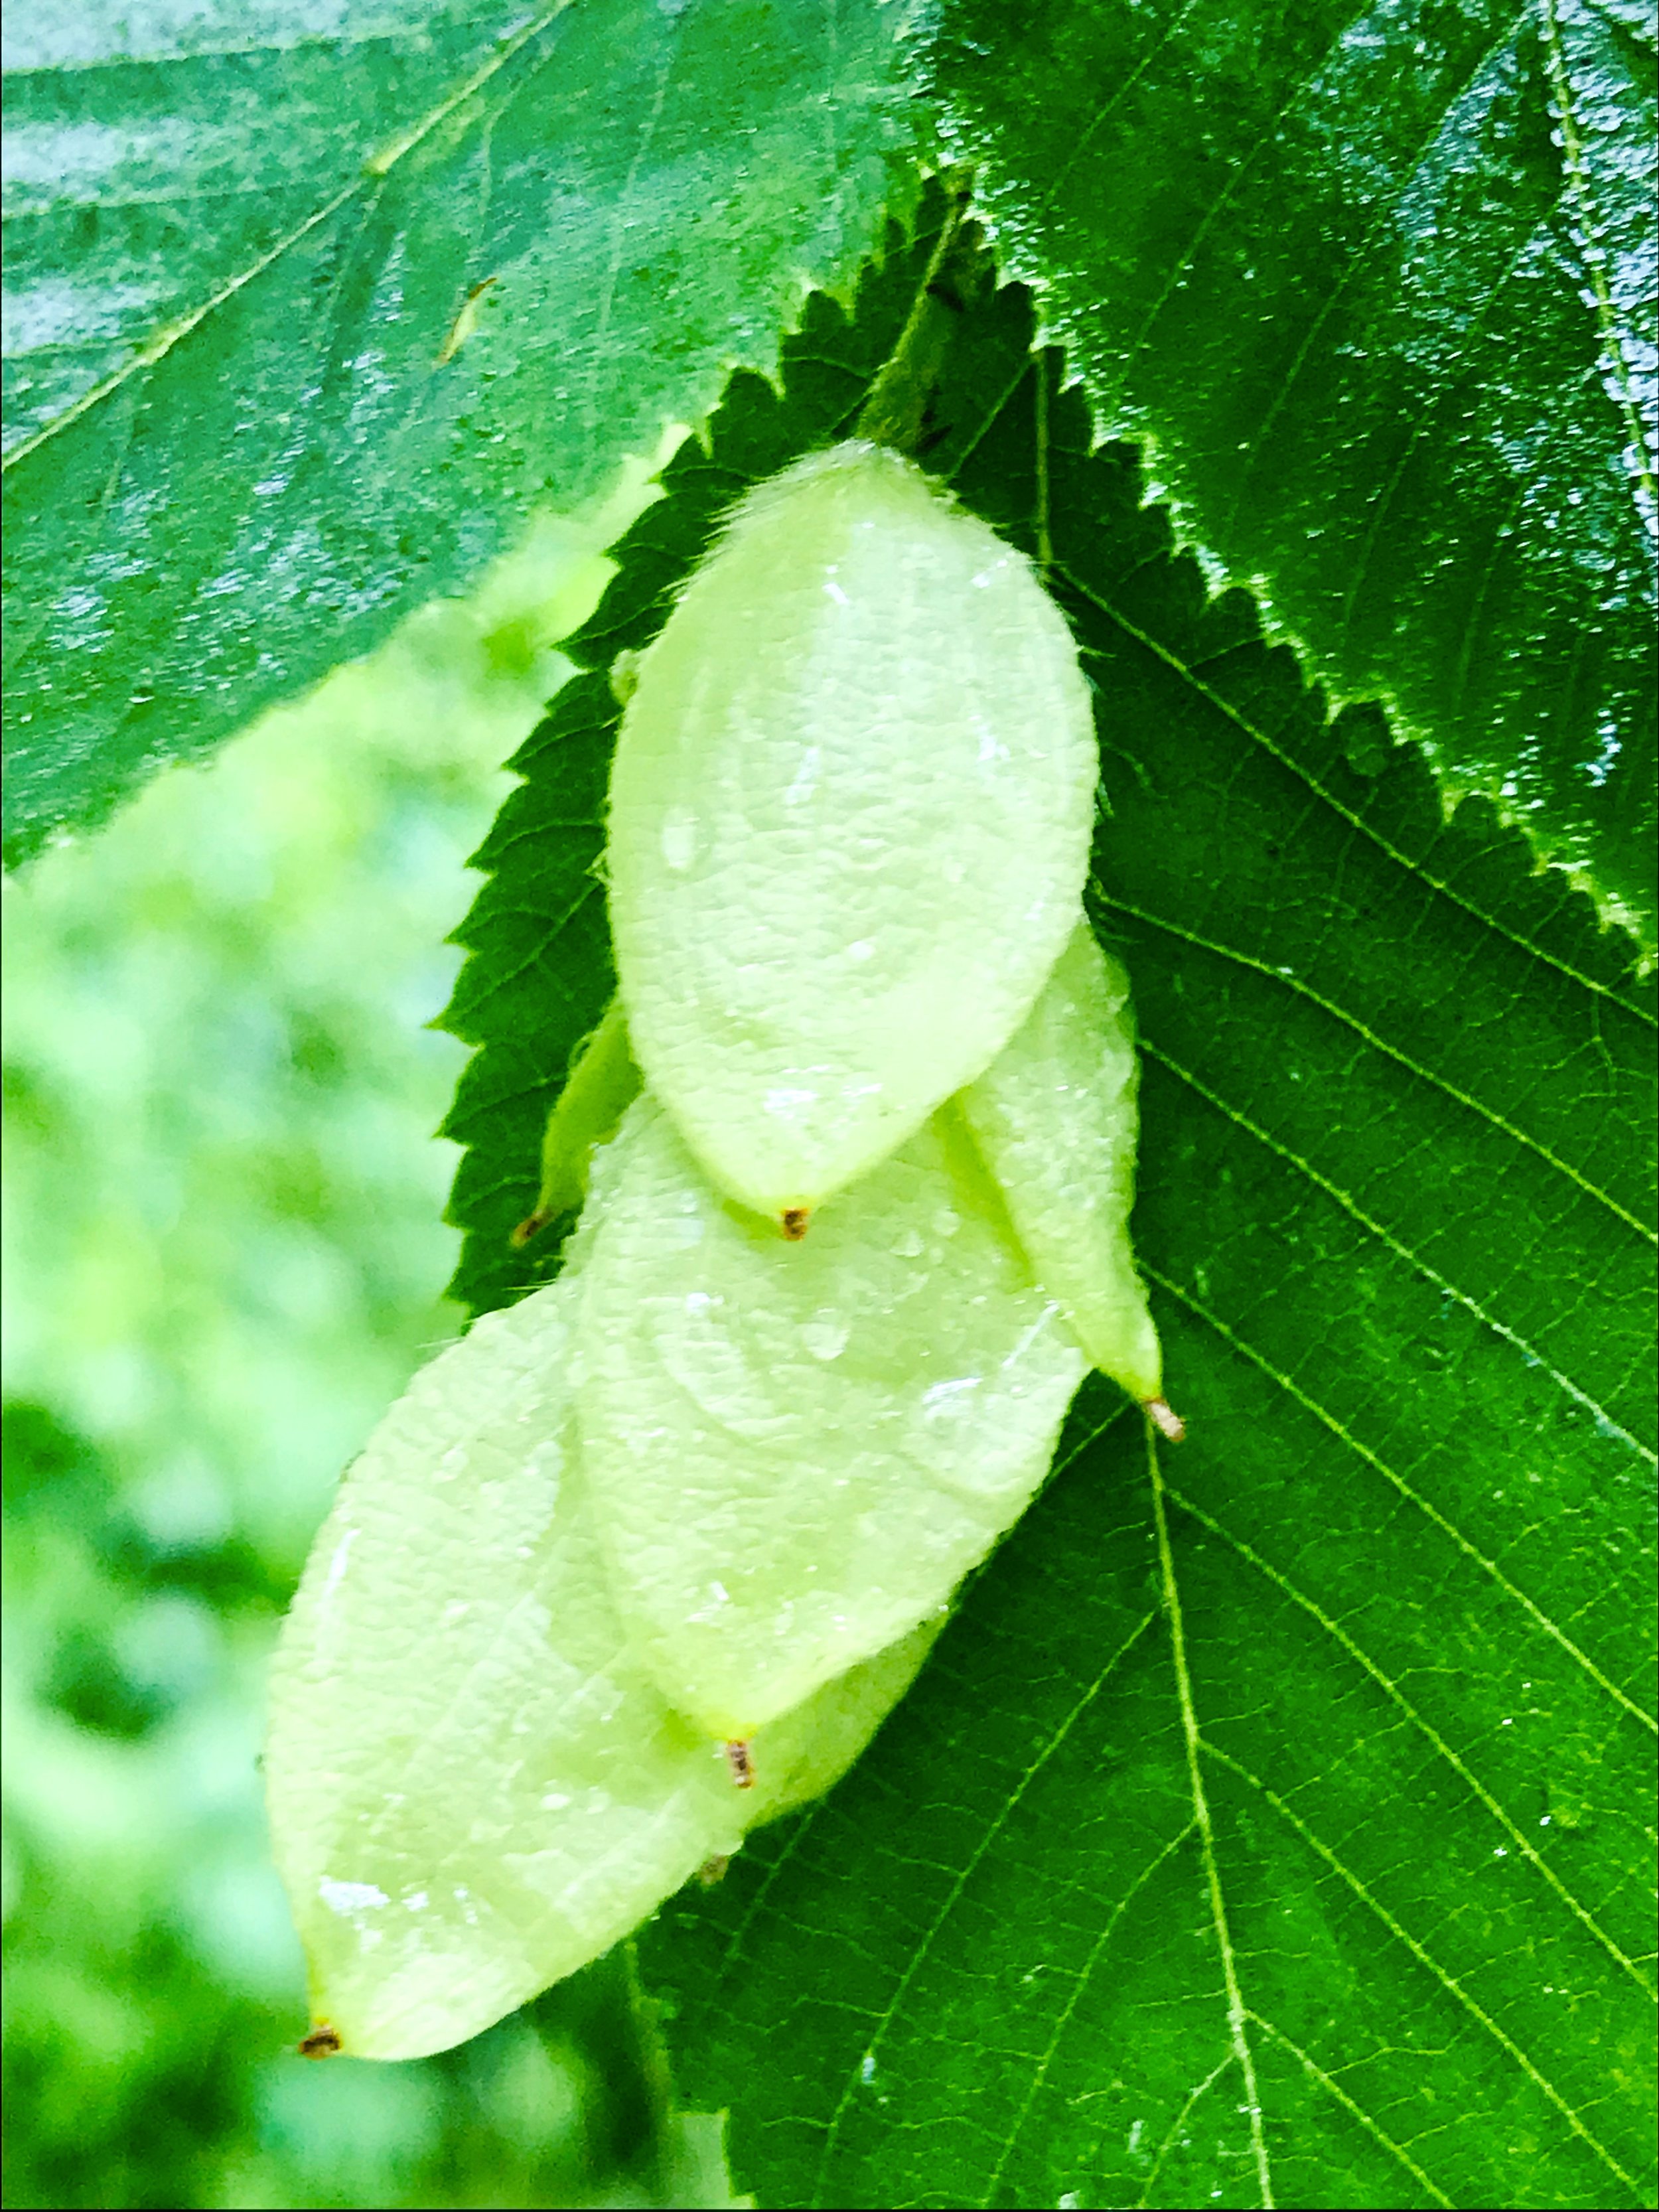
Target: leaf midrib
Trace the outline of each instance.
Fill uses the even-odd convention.
[[[1553,2085],[1518,2043],[1408,1931],[1291,1806],[1241,1761],[1206,1740],[1203,1752],[1247,1783],[1346,1885],[1389,1933],[1510,2057],[1591,2151],[1634,2194],[1638,2194],[1636,2182],[1582,2120],[1570,2100]]]
[[[1615,1964],[1651,2002],[1656,1991],[1631,1956],[1576,1896],[1503,1806],[1425,1715],[1410,1701],[1386,1668],[1375,1661],[1342,1625],[1249,1544],[1182,1492],[1166,1485],[1169,1497],[1186,1513],[1224,1542],[1276,1590],[1302,1609],[1377,1686],[1510,1839],[1511,1845],[1554,1892],[1559,1900]]]

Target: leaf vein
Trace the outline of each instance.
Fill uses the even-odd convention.
[[[1443,1095],[1479,1116],[1512,1141],[1522,1146],[1603,1206],[1650,1245],[1659,1246],[1659,1234],[1589,1177],[1492,1107],[1415,1060],[1373,1030],[1366,1023],[1297,977],[1243,951],[1204,938],[1178,924],[1113,897],[1093,877],[1091,887],[1097,901],[1110,909],[1176,937],[1189,945],[1254,972],[1306,1000],[1353,1031],[1362,1042]]]
[[[1557,0],[1545,0],[1545,45],[1552,91],[1561,130],[1570,193],[1579,207],[1583,234],[1583,261],[1595,299],[1603,344],[1616,371],[1626,433],[1650,508],[1656,499],[1656,489],[1631,366],[1607,283],[1605,250],[1599,242],[1586,163],[1562,46]]]
[[[1397,2160],[1437,2205],[1451,2209],[1455,2201],[1443,2194],[1402,2146],[1395,2142],[1340,2084],[1308,2053],[1261,2014],[1253,2013],[1250,2016],[1263,2033],[1286,2049],[1302,2066],[1306,2073],[1352,2117],[1383,2149]]]
[[[15,447],[0,465],[8,470],[105,400],[137,374],[153,366],[199,325],[360,192],[378,189],[380,179],[461,104],[480,88],[574,2],[556,0],[502,43],[463,82],[422,118],[363,162],[361,171],[240,270],[226,278],[197,307],[173,320],[133,351],[121,366],[94,384],[63,411]]]
[[[1389,1933],[1504,2050],[1588,2147],[1627,2188],[1636,2191],[1634,2179],[1584,2124],[1570,2102],[1552,2083],[1519,2044],[1401,1923],[1279,1794],[1240,1761],[1208,1741],[1203,1746],[1207,1754],[1252,1787],[1370,1910]]]
[[[1613,1419],[1598,1401],[1553,1366],[1523,1337],[1487,1311],[1479,1300],[1456,1285],[1364,1209],[1340,1186],[1214,1091],[1144,1034],[1139,1041],[1142,1051],[1167,1068],[1232,1123],[1307,1178],[1360,1225],[1544,1373],[1567,1395],[1592,1414],[1604,1432],[1626,1444],[1650,1465],[1659,1466],[1659,1455]],[[1264,1370],[1291,1389],[1288,1379],[1264,1364]],[[1225,1327],[1206,1312],[1202,1316],[1218,1328]],[[1436,1510],[1417,1499],[1431,1516]],[[1470,1554],[1490,1565],[1478,1552]],[[1312,1400],[1304,1401],[1314,1411]]]
[[[1056,2053],[1119,1920],[1149,1880],[1194,1831],[1194,1823],[1189,1821],[1154,1854],[1116,1900],[1091,1944],[1088,1954],[1074,1975],[1074,1988],[1055,2021],[1048,2043],[1035,2063],[1028,2089],[981,2193],[981,2203],[988,2208],[994,2202],[997,2185],[1021,2136]],[[1231,2051],[1226,2063],[1233,2063]]]
[[[1474,1562],[1481,1567],[1613,1700],[1650,1730],[1659,1732],[1659,1721],[1634,1701],[1522,1590],[1443,1513],[1334,1416],[1188,1291],[1142,1261],[1143,1272],[1164,1291],[1174,1297],[1275,1382],[1435,1524]]]
[[[887,2003],[876,2021],[861,2058],[872,2057],[895,2018],[908,1989],[981,1863],[1023,1801],[1026,1792],[1105,1687],[1118,1665],[1158,1617],[1154,1610],[1141,1618],[1054,1730],[999,1809],[956,1877],[927,1929],[913,1948]],[[828,2166],[843,2122],[862,2080],[861,2069],[850,2075],[826,2128],[812,2193],[814,2204],[823,2203],[821,2192]]]
[[[1552,968],[1649,1027],[1659,1027],[1659,1015],[1622,997],[1618,992],[1528,939],[1456,891],[1447,879],[1431,874],[1332,792],[1302,763],[1196,672],[1195,666],[1124,615],[1100,592],[1079,580],[1070,569],[1060,568],[1067,586],[1187,682],[1206,702],[1305,785],[1311,793],[1413,878],[1449,901],[1483,928],[1514,945],[1530,958]]]
[[[1125,366],[1144,349],[1160,315],[1178,288],[1210,229],[1228,206],[1261,156],[1275,143],[1275,135],[1305,94],[1310,91],[1346,39],[1364,21],[1366,10],[1358,7],[1337,29],[1315,67],[1291,88],[1267,128],[1262,130],[1249,155],[1231,169],[1225,185],[1203,216],[1182,253],[1172,263],[1164,285],[1124,351]]]
[[[1374,1661],[1340,1623],[1255,1548],[1186,1495],[1170,1487],[1168,1493],[1189,1515],[1224,1542],[1278,1590],[1308,1613],[1354,1662],[1415,1728],[1510,1838],[1511,1844],[1543,1879],[1575,1918],[1644,1993],[1653,1997],[1654,1990],[1634,1961],[1577,1898],[1496,1798],[1425,1714],[1414,1706],[1385,1669]]]
[[[1230,2050],[1225,2058],[1189,2091],[1174,2120],[1159,2143],[1136,2202],[1136,2212],[1142,2212],[1148,2205],[1152,2191],[1162,2170],[1168,2154],[1180,2137],[1194,2108],[1236,2062],[1236,2053]]]
[[[1373,224],[1357,250],[1351,254],[1338,283],[1328,288],[1289,367],[1278,381],[1274,395],[1251,441],[1249,454],[1241,472],[1231,512],[1237,516],[1260,460],[1266,439],[1285,409],[1310,356],[1315,342],[1346,293],[1352,278],[1373,268],[1378,246],[1394,232],[1399,219],[1397,205],[1390,204],[1387,213]],[[1475,49],[1462,82],[1431,114],[1429,125],[1406,167],[1413,171],[1444,125],[1449,107],[1467,90],[1500,40],[1496,33],[1487,47]],[[1527,9],[1517,10],[1501,35],[1505,45],[1526,18]]]
[[[1273,2198],[1261,2108],[1236,1957],[1231,1938],[1212,1827],[1200,1763],[1200,1740],[1193,1686],[1187,1660],[1183,1619],[1165,1508],[1166,1495],[1152,1425],[1146,1422],[1146,1453],[1164,1606],[1170,1628],[1173,1662],[1195,1824],[1199,1832],[1214,1927],[1225,1982],[1230,2040],[1243,2075],[1261,2203],[1271,2212]]]

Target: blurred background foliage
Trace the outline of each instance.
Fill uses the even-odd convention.
[[[293,2054],[306,2022],[301,1960],[266,1846],[258,1771],[264,1666],[281,1614],[338,1474],[409,1374],[460,1320],[440,1297],[459,1240],[441,1221],[455,1148],[433,1138],[466,1052],[426,1025],[447,1000],[459,955],[441,948],[473,894],[465,864],[508,786],[501,768],[566,671],[554,642],[589,611],[611,570],[599,550],[644,502],[642,464],[601,509],[544,525],[471,600],[426,608],[383,650],[259,723],[208,769],[172,769],[94,839],[50,852],[6,885],[5,1635],[8,2203],[17,2206],[517,2205],[660,2202],[665,2185],[653,2088],[614,1960],[462,2049],[417,2065],[309,2064]]]

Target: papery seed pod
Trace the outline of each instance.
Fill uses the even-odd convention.
[[[759,1733],[749,1747],[754,1787],[733,1790],[722,1744],[672,1709],[640,1665],[611,1591],[569,1415],[568,1352],[576,1279],[569,1270],[557,1283],[475,1328],[419,1372],[351,1468],[314,1545],[272,1669],[266,1779],[275,1850],[307,1956],[316,2021],[306,2049],[384,2059],[416,2057],[455,2045],[605,1950],[710,1860],[731,1855],[750,1826],[825,1790],[850,1762],[913,1677],[933,1632],[932,1624]]]
[[[541,1153],[541,1182],[534,1211],[514,1230],[511,1242],[520,1246],[555,1220],[580,1208],[586,1195],[593,1151],[613,1134],[625,1109],[641,1089],[641,1077],[631,1054],[620,999],[613,998],[596,1029],[584,1039],[574,1055],[566,1080],[545,1125]]]
[[[979,1075],[1024,1017],[1067,936],[1084,884],[1097,765],[1089,695],[1066,623],[1027,561],[895,453],[856,440],[804,460],[746,498],[641,662],[623,717],[611,780],[609,870],[617,969],[636,1060],[704,1171],[729,1195],[801,1233],[821,1202],[892,1152],[945,1098]]]
[[[737,1743],[944,1607],[958,1581],[1020,1515],[1047,1470],[1059,1425],[1086,1365],[1053,1299],[1035,1281],[998,1193],[953,1105],[939,1111],[894,1155],[825,1208],[804,1243],[785,1243],[769,1224],[724,1201],[687,1152],[666,1113],[647,1094],[595,1164],[595,1231],[583,1263],[578,1407],[583,1455],[619,1605],[637,1628],[639,1655],[665,1698],[709,1732]],[[763,1735],[752,1756],[763,1777]]]
[[[1139,1069],[1127,975],[1119,963],[1103,954],[1081,917],[1029,1016],[994,1063],[960,1097],[962,1112],[1006,1199],[1012,1218],[1041,1280],[1060,1302],[1090,1360],[1148,1407],[1162,1405],[1162,1356],[1128,1234],[1134,1191]]]

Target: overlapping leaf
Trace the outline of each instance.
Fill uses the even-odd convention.
[[[204,748],[386,634],[400,614],[468,580],[540,505],[569,508],[674,421],[705,410],[734,361],[769,368],[805,282],[838,282],[867,248],[893,181],[884,156],[908,134],[896,82],[908,10],[864,0],[787,9],[603,0],[535,6],[349,3],[319,27],[303,10],[18,10],[8,46],[9,484],[8,854],[15,860],[57,826],[94,820],[158,760]]]
[[[1655,135],[1650,16],[1630,0],[1414,0],[1407,8],[1241,9],[1226,0],[950,0],[927,17],[872,0],[771,11],[714,0],[588,0],[531,11],[354,2],[320,35],[282,9],[132,24],[114,10],[33,11],[10,35],[8,392],[17,447],[11,515],[13,854],[103,808],[155,759],[204,746],[381,635],[406,607],[463,584],[538,501],[571,502],[670,417],[696,418],[730,361],[769,366],[801,276],[834,282],[870,236],[907,94],[976,169],[1009,268],[1035,279],[1103,426],[1153,441],[1157,477],[1221,574],[1254,584],[1337,696],[1385,700],[1452,791],[1486,791],[1652,942],[1655,301],[1650,216]]]
[[[1084,405],[1031,343],[1030,302],[1008,289],[962,318],[927,459],[978,512],[1046,563],[1097,686],[1104,772],[1091,911],[1133,975],[1145,1062],[1138,1248],[1152,1280],[1170,1396],[1191,1425],[1158,1491],[1137,1425],[1103,1382],[1085,1391],[1051,1488],[994,1560],[875,1750],[825,1805],[748,1850],[717,1894],[669,1907],[644,1946],[647,1979],[672,1999],[671,2042],[685,2097],[731,2109],[734,2173],[769,2204],[1637,2204],[1644,2191],[1649,1993],[1642,1580],[1651,1540],[1651,995],[1632,983],[1629,947],[1477,802],[1446,820],[1423,763],[1362,713],[1332,722],[1239,593],[1212,599],[1121,447],[1091,454]],[[600,676],[578,678],[520,761],[527,778],[494,835],[454,1020],[483,1043],[451,1127],[472,1140],[456,1205],[472,1232],[459,1285],[480,1304],[514,1293],[507,1229],[534,1198],[538,1124],[571,1044],[605,1003],[599,805],[613,707]],[[703,449],[684,451],[579,648],[592,663],[649,636],[721,499],[846,426],[920,263],[895,255],[850,328],[823,302],[788,349],[782,395],[740,379]]]
[[[1654,943],[1656,313],[1651,213],[1655,149],[1653,14],[1627,0],[1412,0],[1405,6],[1239,7],[1237,0],[1040,1],[1012,21],[1005,0],[946,0],[932,72],[947,143],[976,162],[1007,268],[1042,283],[1043,318],[1085,383],[1103,430],[1151,437],[1158,480],[1229,580],[1259,584],[1275,617],[1339,696],[1389,702],[1399,733],[1423,740],[1450,792],[1485,791]]]

